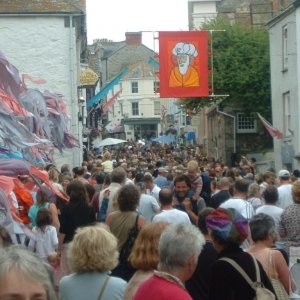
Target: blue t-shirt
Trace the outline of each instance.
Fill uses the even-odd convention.
[[[45,208],[49,209],[49,207],[50,203],[47,202],[42,205],[41,206],[36,203],[32,206],[31,206],[29,210],[28,215],[31,221],[32,225],[32,227],[36,226],[36,217],[38,212],[40,208]]]

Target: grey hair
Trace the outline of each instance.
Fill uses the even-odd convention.
[[[118,167],[114,169],[111,173],[111,182],[122,184],[125,183],[126,177],[127,175],[125,171],[122,167]]]
[[[28,250],[17,245],[13,245],[8,247],[0,249],[0,281],[12,270],[16,271],[20,274],[25,276],[34,282],[41,284],[45,289],[47,296],[47,300],[57,300],[53,285],[51,270],[49,266],[33,253]]]
[[[260,213],[256,215],[250,220],[249,225],[251,232],[251,237],[254,242],[261,241],[263,241],[267,239],[269,234],[275,234],[276,232],[274,219],[268,215],[266,214]]]
[[[189,259],[193,256],[199,256],[205,241],[204,237],[196,226],[189,224],[181,223],[183,224],[174,224],[169,225],[164,231],[161,236],[159,243],[159,253],[160,259],[158,269],[162,271],[169,271],[181,269],[185,267]]]

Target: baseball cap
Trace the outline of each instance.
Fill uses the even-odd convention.
[[[278,174],[278,177],[281,178],[288,178],[290,176],[290,172],[287,170],[280,170]]]

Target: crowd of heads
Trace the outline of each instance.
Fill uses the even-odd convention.
[[[256,161],[242,157],[240,163],[231,168],[221,162],[210,160],[203,156],[200,149],[155,145],[144,147],[132,143],[122,148],[106,150],[102,155],[90,156],[88,161],[71,169],[69,165],[63,165],[60,170],[53,165],[46,168],[51,182],[68,198],[68,202],[58,198],[55,204],[59,213],[67,204],[79,212],[86,207],[94,206],[98,201],[101,192],[112,185],[120,185],[114,204],[121,213],[134,212],[139,209],[141,195],[153,190],[157,184],[156,178],[164,178],[164,186],[160,187],[156,199],[162,207],[175,207],[174,197],[185,198],[191,190],[196,191],[195,180],[201,175],[206,176],[209,184],[208,190],[204,192],[204,176],[201,180],[202,190],[196,200],[203,199],[205,204],[203,209],[194,211],[194,217],[188,215],[192,224],[159,222],[146,224],[139,232],[128,260],[135,269],[146,271],[157,270],[175,275],[179,273],[183,280],[187,280],[196,268],[198,258],[207,238],[211,238],[217,251],[236,245],[241,246],[249,237],[255,243],[273,237],[273,243],[278,237],[278,229],[273,218],[265,213],[252,214],[249,218],[234,208],[224,208],[212,205],[212,199],[220,191],[227,191],[228,195],[227,199],[236,197],[249,202],[255,199],[262,202],[251,203],[254,212],[259,207],[265,205],[277,206],[279,198],[278,186],[293,183],[291,193],[294,203],[300,203],[300,182],[296,170],[292,176],[288,170],[281,170],[277,176],[271,171],[259,173],[256,166]],[[118,264],[118,240],[110,231],[109,227],[102,223],[77,229],[68,251],[68,258],[71,269],[76,273],[98,272],[107,272],[113,270]],[[30,273],[30,281],[36,281],[41,287],[46,299],[55,299],[51,275],[47,264],[37,259],[34,254],[18,246],[11,246],[12,240],[5,228],[0,227],[0,259],[0,280],[7,280],[12,273],[24,278]],[[36,202],[40,207],[36,215],[36,224],[40,229],[53,224],[53,212],[43,206],[50,201],[41,189],[36,192]],[[47,260],[54,267],[59,261],[59,257],[52,252]],[[104,162],[107,167],[111,161],[113,167],[110,173],[105,171]],[[185,205],[182,210],[188,210]]]

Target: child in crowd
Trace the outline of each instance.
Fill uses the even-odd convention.
[[[34,251],[41,258],[46,261],[47,261],[49,254],[53,252],[57,249],[58,243],[57,233],[55,227],[51,225],[52,223],[52,219],[51,214],[49,210],[45,208],[42,208],[37,212],[36,223],[37,226],[33,227],[32,231],[34,235],[34,238],[30,240],[28,248]]]
[[[199,199],[201,191],[202,191],[203,184],[201,174],[200,176],[198,162],[194,160],[192,160],[188,162],[187,167],[187,174],[191,181],[191,187],[193,191],[193,193],[192,200],[196,201]]]
[[[59,282],[62,276],[61,275],[59,265],[60,267],[60,260],[59,256],[57,252],[51,252],[48,256],[47,258],[48,262],[51,266],[53,271],[53,279],[55,290],[58,294],[59,286]]]

